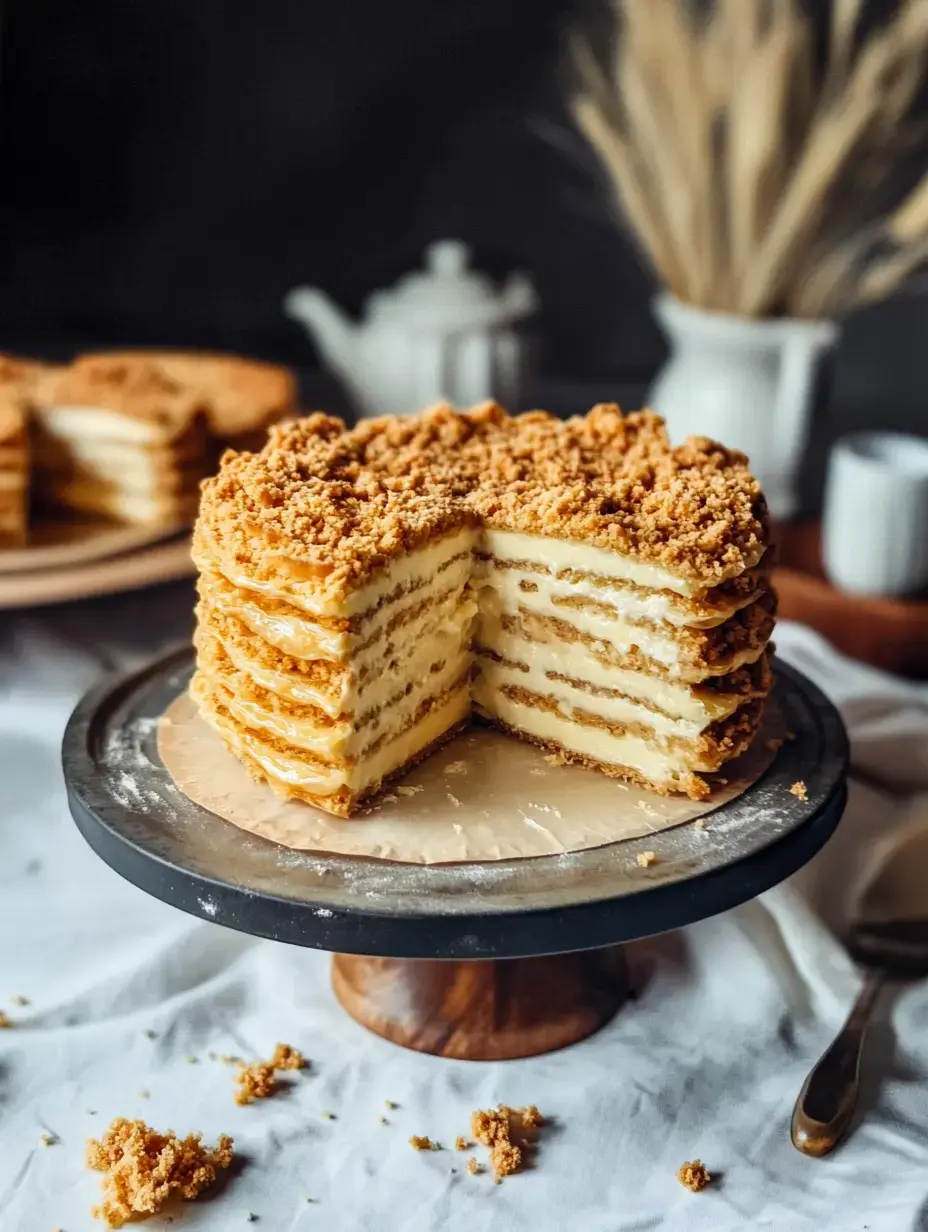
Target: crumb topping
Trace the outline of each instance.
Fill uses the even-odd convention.
[[[221,555],[258,579],[290,574],[334,593],[348,592],[394,557],[450,531],[477,523],[542,535],[579,540],[624,553],[710,587],[755,565],[767,546],[766,504],[743,456],[703,438],[691,438],[679,448],[671,448],[661,419],[648,411],[623,415],[616,406],[599,405],[585,416],[563,421],[541,411],[510,417],[498,407],[489,405],[460,413],[441,406],[415,418],[367,420],[349,431],[340,420],[321,414],[273,428],[261,453],[226,453],[219,474],[204,484],[200,518],[201,531]]]
[[[63,405],[78,407],[99,407],[179,432],[205,410],[197,393],[166,373],[151,356],[91,356],[80,357],[61,371],[54,383],[53,395],[55,401]]]
[[[800,780],[793,783],[789,789],[790,793],[794,795],[798,800],[805,801],[807,798],[807,789],[805,783]]]
[[[698,1192],[704,1189],[713,1179],[702,1162],[698,1159],[691,1162],[686,1162],[681,1166],[676,1175],[681,1184],[693,1192]]]
[[[292,414],[296,401],[296,386],[293,374],[284,367],[231,355],[190,352],[127,351],[93,355],[93,360],[132,364],[147,363],[153,365],[169,379],[191,392],[202,404],[211,432],[223,438],[235,437],[268,426],[286,414]]]
[[[228,1168],[233,1159],[232,1138],[222,1134],[215,1149],[203,1147],[200,1134],[191,1134],[182,1140],[169,1130],[162,1135],[140,1120],[116,1118],[100,1140],[89,1139],[86,1151],[86,1166],[103,1173],[103,1202],[91,1211],[94,1216],[104,1220],[109,1228],[120,1228],[135,1215],[150,1215],[158,1212],[171,1197],[177,1196],[191,1201],[216,1180],[218,1170]]]

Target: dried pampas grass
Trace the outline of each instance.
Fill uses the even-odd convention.
[[[606,168],[622,208],[658,276],[677,298],[705,308],[754,317],[785,315],[811,318],[838,315],[894,292],[928,261],[928,171],[906,193],[898,190],[898,175],[913,151],[913,106],[928,82],[928,0],[902,0],[892,18],[860,38],[862,0],[832,0],[824,72],[816,61],[815,31],[800,0],[714,0],[708,10],[685,0],[613,0],[618,36],[612,45],[581,32],[571,42],[577,86],[573,101],[575,118]]]

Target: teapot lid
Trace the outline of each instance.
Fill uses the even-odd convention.
[[[434,331],[450,331],[478,327],[490,327],[514,321],[535,310],[534,294],[526,279],[515,276],[499,291],[489,278],[470,267],[471,251],[462,241],[444,240],[431,244],[426,250],[426,270],[405,275],[392,289],[377,292],[367,301],[368,320]]]

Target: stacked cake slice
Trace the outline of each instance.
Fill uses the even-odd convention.
[[[36,411],[34,437],[36,486],[46,503],[124,522],[171,526],[183,524],[196,510],[199,484],[207,470],[207,428],[202,398],[147,358],[87,357],[46,376]]]
[[[26,543],[28,523],[29,475],[29,458],[27,424],[27,413],[18,398],[0,390],[0,548],[19,547]]]
[[[764,502],[741,457],[704,440],[671,450],[659,419],[646,413],[625,417],[609,406],[565,423],[539,413],[512,418],[491,406],[462,415],[442,408],[415,420],[370,421],[350,431],[323,415],[275,431],[260,454],[227,455],[220,474],[206,484],[193,549],[201,573],[194,696],[203,716],[250,769],[279,792],[346,816],[476,713],[563,756],[662,791],[707,796],[712,774],[749,745],[757,731],[770,681],[768,644],[774,622]]]
[[[39,365],[0,354],[0,548],[22,547],[27,541],[30,491],[30,464],[29,419],[40,371]]]

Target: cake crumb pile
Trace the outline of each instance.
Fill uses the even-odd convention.
[[[300,1051],[285,1043],[277,1043],[270,1062],[275,1070],[298,1070],[306,1067],[307,1062]]]
[[[432,1140],[427,1136],[412,1135],[408,1141],[415,1151],[435,1151],[440,1150],[440,1144]]]
[[[238,1089],[235,1094],[235,1103],[244,1106],[257,1099],[264,1099],[274,1094],[278,1087],[273,1065],[268,1062],[259,1061],[248,1064],[241,1064],[235,1074],[234,1080]]]
[[[235,1102],[240,1105],[246,1105],[254,1100],[266,1098],[274,1094],[279,1086],[275,1071],[298,1070],[306,1067],[307,1063],[302,1053],[288,1044],[278,1043],[270,1060],[249,1063],[239,1062],[234,1079],[237,1089],[235,1096]]]
[[[702,1161],[697,1159],[691,1162],[686,1162],[681,1166],[676,1175],[681,1184],[693,1192],[698,1192],[704,1189],[711,1182],[712,1178]]]
[[[94,1216],[105,1221],[109,1228],[120,1228],[136,1215],[155,1215],[173,1196],[191,1201],[216,1180],[218,1171],[229,1167],[233,1159],[232,1138],[222,1134],[215,1149],[202,1146],[201,1134],[190,1134],[182,1140],[170,1130],[161,1134],[142,1121],[116,1117],[100,1140],[89,1139],[86,1151],[87,1166],[103,1174],[103,1201],[91,1211]]]
[[[535,1104],[522,1109],[514,1109],[501,1104],[497,1110],[480,1110],[473,1112],[471,1120],[471,1132],[475,1140],[490,1148],[490,1164],[496,1180],[517,1172],[523,1163],[526,1132],[537,1130],[545,1121]],[[513,1141],[514,1136],[520,1136],[523,1140],[520,1145]]]

